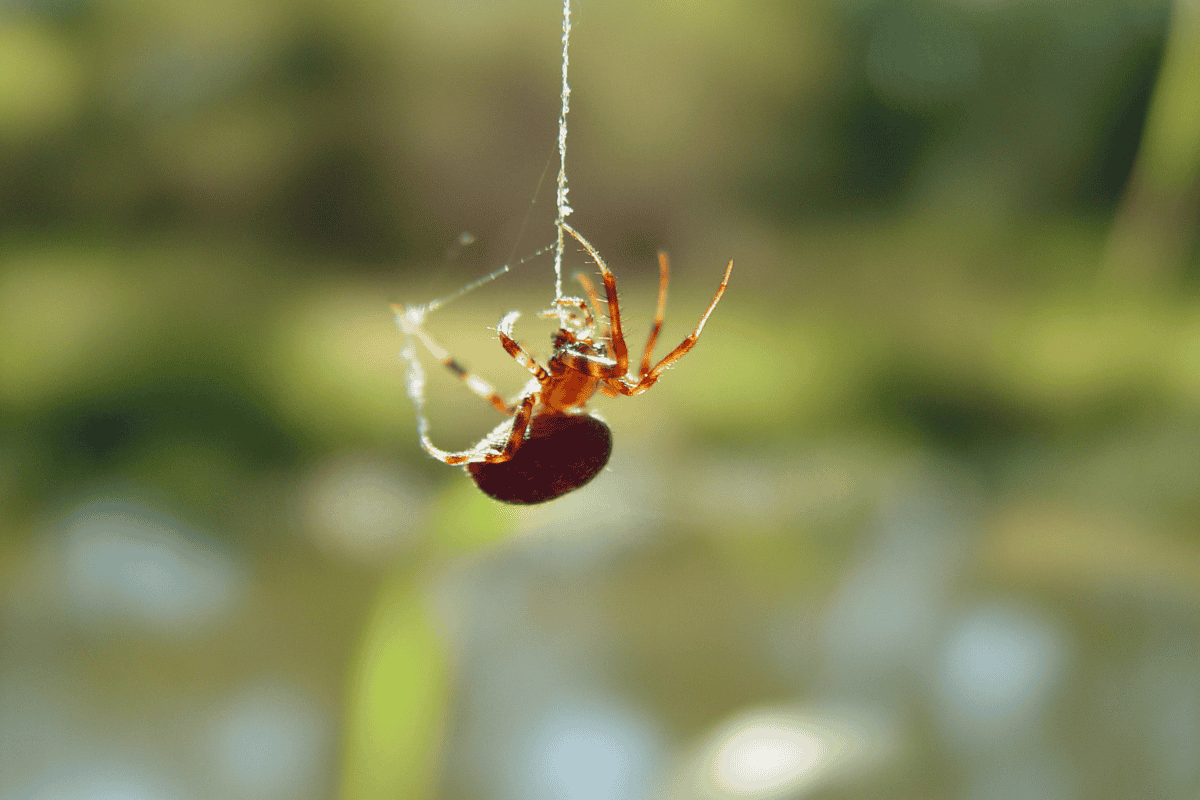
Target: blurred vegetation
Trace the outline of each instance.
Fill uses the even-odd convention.
[[[180,796],[417,796],[540,796],[490,779],[545,691],[500,703],[504,670],[552,688],[562,675],[587,675],[645,709],[673,753],[745,707],[825,694],[883,702],[906,718],[907,756],[843,796],[987,796],[992,761],[962,750],[962,732],[938,716],[930,664],[892,650],[840,657],[831,631],[893,529],[944,531],[913,573],[946,575],[937,603],[911,612],[939,632],[983,602],[1015,602],[1054,622],[1071,666],[1039,729],[1022,740],[1078,790],[995,796],[1182,797],[1199,784],[1200,730],[1161,720],[1200,683],[1200,300],[1194,249],[1200,181],[1200,27],[1193,4],[1137,1],[830,0],[808,3],[584,3],[575,16],[568,168],[575,223],[615,268],[635,343],[653,313],[656,249],[671,250],[674,280],[663,342],[686,335],[732,255],[734,280],[695,350],[646,397],[598,402],[617,439],[612,468],[591,487],[545,508],[499,508],[418,447],[388,303],[434,299],[551,241],[561,18],[553,2],[455,3],[30,0],[0,8],[0,588],[5,589],[0,696],[53,696],[68,709],[17,746],[24,704],[0,720],[0,793],[18,795],[70,766],[146,754],[154,780],[191,787]],[[80,620],[70,571],[81,511],[116,498],[230,564],[242,587],[228,619],[179,637]],[[329,730],[300,785],[210,774],[192,730],[237,687],[263,674],[305,696]],[[540,256],[430,317],[433,335],[508,393],[524,382],[488,329],[516,308],[535,351],[550,328],[532,317],[552,296],[550,260]],[[495,424],[494,412],[443,374],[429,376],[434,436],[446,448],[471,444]],[[877,664],[878,678],[839,682],[839,657]],[[123,722],[122,746],[93,746],[113,718]]]

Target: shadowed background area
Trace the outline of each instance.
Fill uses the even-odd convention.
[[[0,797],[36,800],[240,800],[417,798],[523,800],[914,797],[1025,800],[1193,797],[1200,793],[1200,284],[1193,247],[1200,176],[1200,26],[1194,4],[1124,0],[824,0],[802,3],[583,2],[573,18],[568,166],[575,226],[605,255],[618,280],[632,349],[640,348],[654,314],[658,248],[671,252],[673,273],[661,354],[690,332],[733,256],[731,286],[694,349],[646,395],[596,401],[615,436],[610,466],[585,488],[544,506],[502,507],[420,449],[389,304],[443,298],[507,261],[514,270],[429,315],[430,334],[508,395],[528,378],[496,341],[497,320],[519,308],[518,334],[541,359],[549,352],[552,260],[532,253],[552,242],[562,13],[555,2],[13,0],[0,4]],[[431,436],[447,450],[472,445],[500,419],[428,357]],[[589,267],[571,247],[567,274]]]

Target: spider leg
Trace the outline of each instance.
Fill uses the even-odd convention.
[[[498,327],[498,332],[502,345],[509,355],[528,370],[542,387],[550,381],[550,375],[512,336],[513,325],[521,312],[514,311],[508,313],[502,318]]]
[[[541,394],[533,382],[519,401],[510,406],[504,403],[486,381],[466,371],[451,358],[448,353],[429,337],[420,326],[418,317],[402,307],[393,304],[397,319],[408,340],[402,354],[410,364],[408,392],[417,408],[418,432],[421,445],[431,456],[451,465],[473,463],[498,463],[510,460],[524,438]],[[429,422],[424,412],[425,400],[424,390],[425,374],[413,343],[414,338],[421,340],[431,353],[466,382],[471,389],[513,417],[499,425],[473,448],[459,451],[446,451],[434,445],[429,435]]]
[[[581,311],[585,326],[590,332],[595,326],[595,318],[592,313],[592,311],[587,302],[581,299],[571,298],[567,298],[567,300],[576,304]]]
[[[641,377],[638,383],[632,385],[621,379],[622,376],[612,376],[605,383],[624,395],[633,396],[645,391],[656,382],[660,375],[693,347],[709,317],[719,302],[727,286],[733,264],[732,258],[727,266],[722,280],[711,303],[701,318],[694,331],[647,373]]]
[[[535,391],[525,396],[518,407],[503,445],[498,452],[494,451],[486,453],[481,460],[486,463],[502,463],[511,459],[524,439],[525,433],[534,414],[534,410],[540,398],[540,393]],[[505,425],[501,424],[485,441],[493,445],[499,443],[492,438],[498,433],[503,433]]]
[[[393,310],[399,325],[406,335],[419,339],[429,352],[457,377],[464,382],[471,391],[491,404],[503,413],[511,415],[515,407],[507,403],[499,395],[491,383],[468,370],[452,357],[450,353],[432,339],[406,309],[398,304],[393,304]]]
[[[608,304],[611,352],[616,365],[610,374],[612,378],[620,379],[628,373],[628,348],[623,335],[617,295],[615,278],[596,249],[567,223],[561,222],[562,228],[573,236],[590,256],[601,272]]]
[[[546,318],[557,318],[559,313],[557,309],[558,306],[566,306],[572,309],[572,314],[576,308],[580,311],[584,326],[590,331],[595,327],[595,320],[589,307],[586,301],[579,298],[569,297],[565,297],[555,301],[554,306],[548,309],[539,312],[539,316]]]
[[[596,318],[603,318],[604,312],[600,299],[593,283],[584,273],[576,273],[575,277],[583,287],[588,296],[590,302],[594,309]]]
[[[665,306],[667,289],[669,278],[669,268],[668,257],[665,251],[659,251],[658,256],[660,268],[660,282],[656,312],[654,320],[643,354],[639,371],[639,378],[644,378],[651,370],[650,363],[652,350],[656,343],[662,327],[665,313]]]
[[[589,278],[582,273],[577,273],[575,277],[583,286],[595,311],[596,318],[602,318],[604,313],[597,293],[595,287]],[[601,333],[604,340],[607,354],[611,357],[613,355],[610,341],[610,330],[606,323]]]
[[[511,459],[523,440],[540,395],[535,391],[525,396],[517,406],[513,418],[503,422],[485,437],[481,442],[471,449],[459,451],[445,451],[433,445],[428,435],[428,425],[423,415],[419,419],[419,430],[421,442],[425,450],[431,455],[449,465],[455,465],[473,463],[501,463]]]

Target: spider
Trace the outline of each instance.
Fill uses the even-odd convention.
[[[623,331],[614,276],[596,249],[568,224],[562,226],[583,247],[602,273],[609,323],[598,327],[596,319],[603,314],[597,291],[584,275],[577,276],[597,314],[582,298],[560,297],[542,316],[560,316],[562,324],[552,335],[552,354],[544,367],[513,338],[513,327],[521,312],[509,312],[499,322],[498,333],[503,349],[533,376],[519,397],[507,403],[487,381],[468,371],[422,329],[420,311],[393,305],[399,325],[410,340],[404,354],[411,364],[410,392],[418,408],[419,436],[428,454],[451,465],[462,464],[480,489],[497,501],[528,505],[552,500],[588,483],[606,464],[612,451],[612,433],[604,422],[584,407],[597,390],[609,396],[635,396],[652,387],[664,372],[692,348],[726,288],[734,262],[730,260],[717,291],[692,334],[651,368],[651,355],[663,323],[669,268],[666,253],[659,252],[660,279],[656,314],[636,375],[630,375],[630,359]],[[410,343],[414,336],[472,391],[509,417],[472,448],[452,453],[437,448],[429,438],[427,422],[423,414],[423,373]]]

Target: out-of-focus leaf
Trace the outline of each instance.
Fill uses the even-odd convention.
[[[424,612],[420,585],[410,570],[399,570],[385,583],[365,634],[352,679],[340,792],[341,800],[375,800],[430,797],[434,788],[436,763],[447,696],[446,661]]]

